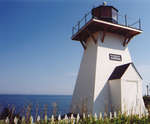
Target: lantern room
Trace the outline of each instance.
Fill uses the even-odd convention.
[[[114,23],[118,23],[118,10],[112,6],[100,5],[102,6],[97,7],[92,9],[92,16],[100,20],[106,21]]]

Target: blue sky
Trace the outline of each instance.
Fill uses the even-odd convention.
[[[83,49],[79,42],[75,42],[70,39],[71,35],[72,26],[88,11],[94,6],[102,3],[102,0],[34,0],[0,0],[0,93],[7,94],[72,94],[83,51]],[[126,14],[132,19],[136,21],[140,16],[142,23],[142,28],[144,32],[140,35],[135,37],[129,44],[129,49],[131,53],[133,61],[139,71],[143,77],[144,81],[150,81],[150,47],[149,37],[150,19],[149,13],[150,0],[128,0],[124,1],[120,0],[106,0],[109,4],[113,5],[118,8],[121,14]]]

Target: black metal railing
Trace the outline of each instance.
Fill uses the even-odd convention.
[[[118,24],[121,25],[128,27],[134,28],[140,30],[141,30],[141,20],[139,19],[136,21],[132,21],[134,20],[126,15],[122,15],[118,14]],[[87,22],[96,17],[92,16],[91,11],[87,13],[86,13],[81,20],[80,19],[74,27],[73,25],[72,32],[72,36],[78,32]]]
[[[72,35],[73,35],[79,31],[88,21],[92,19],[92,16],[91,11],[87,13],[83,16],[83,18],[79,20],[75,26],[73,26],[72,31]]]

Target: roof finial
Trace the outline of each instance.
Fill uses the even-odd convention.
[[[103,6],[107,6],[107,2],[105,0],[103,3]]]

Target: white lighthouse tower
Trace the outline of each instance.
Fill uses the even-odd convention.
[[[72,29],[77,28],[77,32],[73,32],[72,40],[80,41],[84,49],[84,52],[80,66],[72,99],[71,108],[71,112],[78,113],[95,113],[99,114],[101,112],[111,112],[121,110],[119,111],[139,114],[143,114],[145,111],[145,107],[142,96],[142,78],[135,67],[132,61],[128,48],[128,43],[131,42],[131,38],[143,32],[140,29],[140,20],[139,23],[139,28],[133,28],[126,25],[128,24],[119,24],[118,19],[118,10],[112,6],[104,4],[92,9],[91,13],[92,17],[88,22],[87,19],[88,14],[81,20],[86,22],[82,27],[80,22],[78,22],[78,25]],[[125,17],[125,22],[127,21]]]

